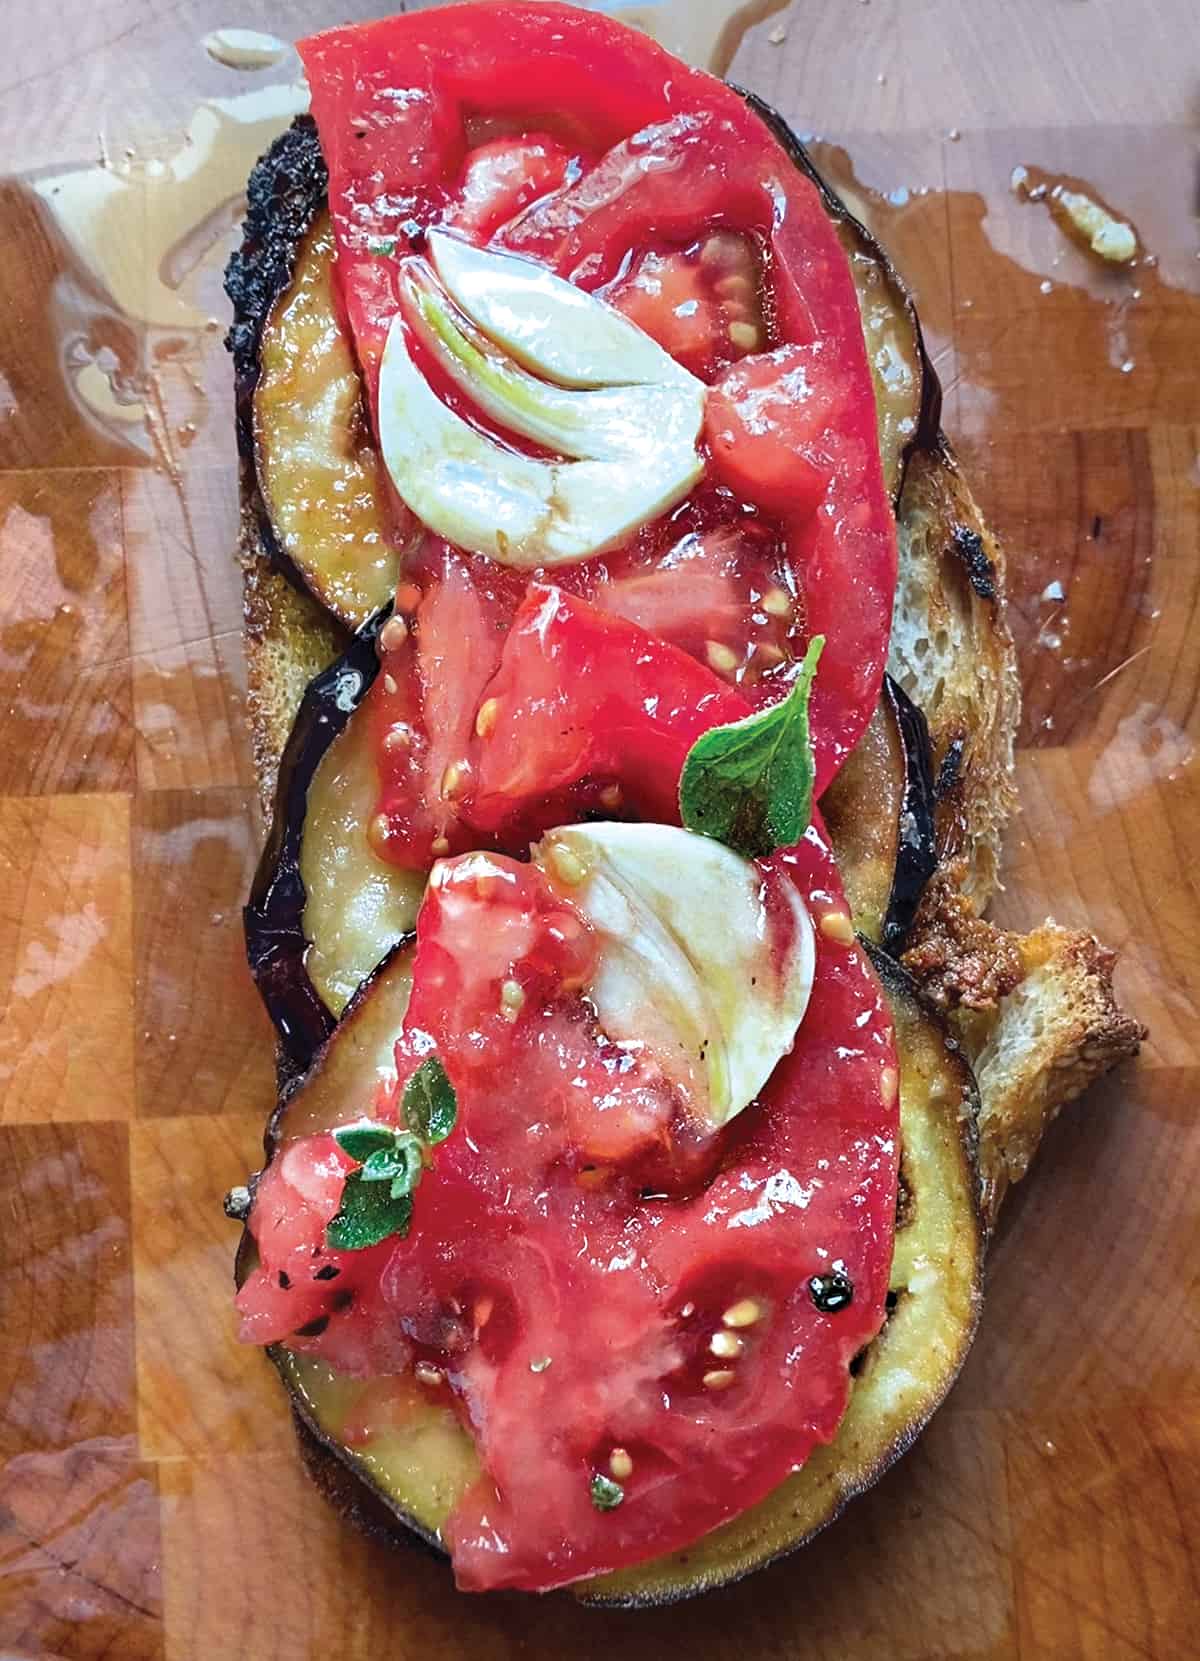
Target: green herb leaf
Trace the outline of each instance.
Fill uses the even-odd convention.
[[[368,244],[368,253],[376,257],[385,257],[393,255],[396,249],[396,243],[394,239],[387,239],[379,241],[375,241]]]
[[[444,1141],[454,1128],[457,1114],[456,1095],[442,1064],[436,1056],[428,1056],[410,1077],[403,1093],[403,1109],[405,1120],[411,1130],[422,1142],[432,1146]]]
[[[457,1113],[456,1096],[444,1069],[434,1055],[422,1062],[406,1084],[402,1102],[407,1131],[365,1120],[334,1132],[340,1147],[362,1167],[346,1175],[340,1209],[326,1228],[326,1242],[336,1250],[361,1250],[394,1235],[406,1236],[411,1225],[413,1192],[422,1177],[427,1148],[445,1139],[454,1127]]]
[[[392,1183],[391,1193],[394,1198],[411,1193],[418,1184],[423,1170],[422,1149],[416,1137],[406,1132],[396,1132],[391,1146],[377,1150],[364,1162],[361,1173],[362,1180],[367,1182],[388,1181]]]
[[[809,722],[809,698],[825,637],[816,635],[811,642],[796,679],[785,699],[740,721],[706,731],[691,747],[681,774],[679,794],[683,827],[718,840],[749,858],[763,857],[778,847],[797,843],[810,822],[814,768]]]
[[[590,1489],[592,1503],[597,1510],[604,1511],[615,1510],[623,1501],[625,1496],[624,1489],[620,1484],[601,1474],[597,1474],[592,1478]]]
[[[394,1143],[390,1146],[373,1151],[362,1164],[361,1175],[362,1180],[368,1182],[394,1179],[404,1168],[404,1159],[398,1147]]]
[[[393,1235],[406,1237],[411,1223],[413,1199],[407,1194],[395,1199],[385,1186],[377,1182],[364,1182],[362,1171],[353,1171],[346,1177],[340,1208],[326,1228],[326,1241],[331,1248],[341,1251],[356,1251],[375,1245]]]
[[[340,1147],[356,1162],[364,1164],[374,1153],[392,1148],[396,1134],[393,1127],[364,1121],[357,1124],[336,1129],[334,1136]]]

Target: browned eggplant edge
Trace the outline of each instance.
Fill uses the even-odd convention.
[[[394,1547],[423,1550],[445,1562],[449,1557],[441,1540],[393,1501],[364,1473],[351,1451],[324,1430],[293,1391],[285,1369],[282,1345],[266,1348],[289,1400],[303,1464],[323,1497],[347,1521],[369,1537]],[[644,1608],[670,1605],[707,1590],[730,1585],[791,1555],[838,1519],[852,1499],[868,1489],[911,1448],[951,1389],[969,1352],[978,1324],[982,1298],[977,1288],[970,1328],[965,1332],[952,1369],[936,1397],[927,1400],[922,1411],[840,1495],[828,1515],[769,1558],[712,1583],[693,1584],[656,1595],[583,1596],[582,1602],[596,1608]],[[978,1172],[978,1089],[969,1062],[937,1011],[907,971],[884,950],[859,937],[890,1000],[905,1002],[942,1037],[947,1061],[957,1069],[970,1110],[958,1117],[962,1157],[972,1178],[971,1191],[980,1257],[987,1241],[980,1208]],[[247,1188],[233,1190],[226,1198],[226,1213],[243,1224],[234,1264],[235,1285],[240,1288],[256,1260],[256,1246],[246,1221],[262,1170],[251,1175]],[[282,1122],[290,1102],[306,1081],[306,1074],[297,1074],[282,1092],[264,1133],[264,1171],[278,1152]],[[411,945],[411,939],[399,943],[354,995],[343,1020],[368,998],[398,954]],[[893,1305],[890,1296],[884,1331]]]
[[[941,448],[942,391],[939,378],[927,351],[917,311],[908,289],[887,252],[863,223],[857,219],[822,175],[802,142],[787,122],[770,104],[749,90],[729,83],[768,128],[792,161],[814,184],[830,217],[847,225],[883,270],[893,294],[900,300],[908,317],[921,368],[922,392],[917,428],[905,450],[905,459],[916,448],[934,452]],[[903,485],[903,468],[895,491],[898,503]]]
[[[322,603],[278,539],[260,484],[255,433],[254,400],[260,376],[262,336],[275,303],[291,284],[303,240],[327,202],[328,175],[314,118],[300,114],[255,163],[247,181],[247,205],[241,245],[229,256],[224,275],[224,288],[233,308],[233,322],[223,342],[233,358],[235,395],[236,434],[243,505],[252,511],[261,547],[271,564],[297,589]]]
[[[336,1022],[312,984],[305,966],[307,943],[302,924],[307,895],[299,866],[309,790],[323,757],[365,695],[378,670],[376,640],[382,612],[352,638],[344,655],[309,683],[280,761],[271,823],[242,916],[250,970],[291,1067],[305,1072]]]

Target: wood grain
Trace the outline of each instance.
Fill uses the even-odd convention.
[[[89,1660],[358,1658],[701,1657],[1172,1661],[1195,1652],[1200,1550],[1200,1098],[1197,696],[1200,685],[1200,233],[1196,213],[1196,23],[1191,0],[1017,0],[998,8],[933,0],[801,1],[745,39],[732,72],[790,116],[889,245],[918,295],[954,438],[1008,554],[1026,703],[1017,765],[1024,807],[1007,844],[1002,920],[1092,926],[1121,951],[1120,992],[1152,1033],[1140,1062],[1096,1088],[1053,1128],[1033,1174],[1013,1192],[989,1264],[989,1308],[960,1384],[917,1448],[806,1552],[701,1604],[639,1615],[582,1612],[567,1597],[464,1599],[427,1554],[386,1552],[342,1526],[303,1476],[271,1369],[234,1343],[227,1278],[234,1237],[219,1198],[253,1164],[271,1093],[270,1039],[241,960],[238,911],[259,844],[244,726],[231,383],[217,328],[151,338],[99,294],[89,294],[96,337],[123,361],[155,361],[157,436],[103,427],[64,391],[78,263],[27,175],[133,151],[137,169],[172,160],[199,103],[295,76],[294,56],[263,76],[238,76],[205,56],[202,35],[223,24],[297,33],[342,19],[330,0],[241,0],[60,0],[51,30],[32,7],[7,15],[0,114],[0,420],[0,1205],[9,1257],[0,1345],[0,1654]],[[1097,270],[1010,181],[1019,165],[1083,179],[1135,225],[1155,263],[1123,277]],[[218,280],[232,216],[227,204],[180,260],[198,317],[224,315]]]

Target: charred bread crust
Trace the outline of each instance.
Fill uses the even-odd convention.
[[[1013,769],[1014,742],[1020,713],[1020,689],[1014,646],[1006,618],[1006,569],[1002,548],[984,521],[944,435],[933,450],[917,449],[910,458],[898,515],[900,566],[888,671],[923,713],[929,729],[937,799],[935,822],[938,869],[959,887],[975,915],[981,913],[995,889],[1003,828],[1016,803]]]
[[[1008,1187],[1026,1174],[1046,1129],[1064,1105],[1104,1072],[1137,1053],[1147,1029],[1120,1008],[1113,990],[1115,955],[1088,932],[1067,930],[1050,921],[1022,936],[974,916],[965,895],[944,872],[925,893],[902,961],[935,1007],[940,1009],[971,1063],[980,1087],[980,1179],[985,1222],[992,1228]]]
[[[281,759],[309,682],[345,651],[351,637],[331,616],[281,572],[263,536],[258,501],[248,496],[244,472],[239,552],[243,575],[244,634],[248,671],[247,713],[261,810],[265,821],[270,823]]]

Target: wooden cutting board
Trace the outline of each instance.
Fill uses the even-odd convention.
[[[271,1369],[233,1342],[223,1191],[253,1166],[271,1094],[271,1038],[242,964],[239,909],[259,843],[244,725],[234,455],[219,276],[246,161],[295,105],[295,59],[240,73],[207,56],[201,39],[224,24],[295,35],[346,16],[332,2],[61,0],[52,8],[6,7],[0,90],[0,446],[0,1213],[8,1240],[0,1350],[0,1657],[305,1659],[576,1657],[1175,1658],[1196,1654],[1200,1533],[1200,1224],[1197,688],[1200,659],[1200,287],[1195,86],[1200,30],[1193,0],[802,0],[748,32],[732,71],[789,115],[880,231],[915,288],[947,396],[946,421],[1008,551],[1026,702],[1018,762],[1024,810],[1008,841],[1003,920],[1090,925],[1121,951],[1121,994],[1152,1031],[1143,1055],[1066,1114],[1009,1206],[991,1258],[985,1322],[960,1384],[917,1448],[810,1549],[735,1589],[669,1612],[588,1614],[566,1597],[463,1599],[430,1557],[383,1552],[342,1527],[304,1480]],[[1137,227],[1149,260],[1125,277],[1096,269],[1028,195],[1041,171],[1082,180]]]

